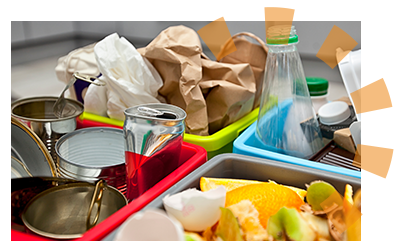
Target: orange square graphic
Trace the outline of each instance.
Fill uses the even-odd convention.
[[[384,78],[383,77],[361,88],[361,93],[362,97],[361,102],[361,113],[365,113],[384,109],[393,108],[392,99],[390,96],[389,90],[387,86]]]
[[[293,21],[295,10],[291,8],[279,7],[264,7],[264,15],[265,21]]]
[[[222,58],[233,52],[237,50],[230,33],[227,25],[223,17],[222,17],[208,24],[199,30],[197,32],[211,51],[216,58]],[[222,48],[227,42],[230,46],[225,47],[223,51]]]
[[[375,111],[384,109],[393,108],[392,99],[384,78],[383,77],[369,84],[364,86],[360,89],[350,93],[351,97],[353,100],[354,106],[357,114],[362,114]]]
[[[321,47],[318,52],[316,56],[323,61],[330,67],[333,69],[340,61],[342,59],[358,44],[353,38],[344,31],[335,25],[334,25]],[[347,51],[347,53],[343,53],[342,57],[339,61],[336,57],[336,49],[340,47],[343,51]]]
[[[332,215],[336,219],[332,221],[338,232],[343,233],[351,227],[355,227],[353,225],[361,219],[362,213],[358,209],[354,209],[351,206],[349,212],[347,212],[347,216],[345,216],[345,211],[339,208],[342,206],[343,197],[338,193],[334,193],[326,199],[320,203],[320,205],[325,213],[333,213]]]
[[[277,7],[267,7],[263,10],[265,10],[265,21],[266,41],[272,35],[271,32],[273,28],[270,27],[277,26],[287,26],[291,27],[292,25],[293,18],[294,14],[294,9],[281,8]],[[289,39],[290,31],[290,27],[289,29],[283,30],[281,34],[280,35],[285,38],[283,44],[287,44]]]
[[[391,163],[393,153],[393,149],[384,148],[364,145],[358,144],[357,147],[357,151],[355,155],[354,161],[362,162],[360,168],[367,171],[384,178],[387,176]]]
[[[351,93],[351,95],[357,114],[373,111],[386,108],[392,107],[391,99],[389,93],[389,92],[383,79],[381,79],[360,89]]]

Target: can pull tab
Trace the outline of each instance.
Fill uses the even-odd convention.
[[[138,107],[137,109],[139,112],[144,114],[148,116],[162,116],[164,113],[158,110],[146,107]]]
[[[105,184],[104,180],[100,179],[95,183],[95,189],[92,198],[86,222],[87,230],[88,230],[97,224],[100,214],[100,210],[102,202],[103,194],[105,186]],[[95,204],[97,204],[97,209],[95,217],[93,222],[91,222],[91,214]]]

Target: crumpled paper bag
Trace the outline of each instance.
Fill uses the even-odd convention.
[[[123,37],[120,38],[117,33],[113,33],[97,43],[94,48],[94,52],[98,68],[103,75],[99,78],[106,82],[106,87],[108,92],[107,113],[110,118],[121,120],[125,120],[124,109],[137,105],[149,103],[159,103],[158,94],[158,90],[163,86],[163,82],[157,71],[149,61],[140,54],[132,44]]]
[[[167,102],[180,107],[186,111],[187,115],[185,120],[186,124],[186,132],[201,135],[208,135],[208,125],[207,110],[205,101],[199,85],[202,75],[201,56],[202,50],[201,43],[195,31],[184,26],[171,27],[164,30],[144,48],[137,50],[152,63],[159,73],[164,81],[164,85],[158,92],[165,97]]]
[[[221,51],[218,55],[222,55],[224,51],[229,49],[230,47],[235,46],[237,50],[233,52],[222,58],[217,57],[217,61],[227,63],[231,63],[235,64],[242,63],[250,63],[256,82],[256,90],[254,104],[253,109],[259,107],[263,85],[265,66],[268,53],[268,48],[263,40],[257,36],[252,33],[246,32],[241,32],[232,36],[232,39],[230,39],[222,46]],[[256,41],[257,43],[252,42],[252,40]]]
[[[201,59],[203,76],[199,84],[206,102],[208,118],[209,133],[212,134],[232,123],[236,121],[251,111],[253,108],[255,93],[255,82],[252,70],[249,64],[235,64],[221,63],[205,59]]]
[[[164,85],[158,92],[166,98],[167,102],[182,108],[187,112],[186,125],[186,132],[202,136],[211,134],[235,121],[251,111],[254,103],[255,85],[254,75],[249,64],[224,64],[212,61],[203,56],[201,43],[198,34],[190,28],[181,25],[170,27],[164,30],[144,48],[137,50],[152,63],[164,80]]]

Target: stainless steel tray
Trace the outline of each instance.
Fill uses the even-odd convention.
[[[328,172],[270,160],[235,154],[222,154],[210,160],[177,183],[146,206],[143,210],[150,207],[155,208],[163,208],[162,199],[168,194],[174,194],[190,188],[195,188],[199,189],[200,177],[235,178],[264,181],[272,180],[280,184],[293,186],[300,188],[306,188],[304,185],[316,180],[323,180],[331,184],[343,195],[346,183],[352,185],[354,192],[361,188],[361,181],[360,179],[338,174]]]

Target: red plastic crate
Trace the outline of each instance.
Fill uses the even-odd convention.
[[[205,149],[199,146],[185,142],[184,141],[180,158],[180,166],[174,171],[140,196],[118,211],[88,231],[84,233],[82,237],[74,240],[83,241],[89,241],[100,240],[102,239],[114,230],[126,220],[129,216],[138,211],[148,204],[166,190],[172,186],[184,177],[199,167],[207,161],[207,153]],[[34,234],[30,232],[29,233],[25,233],[11,229],[11,241],[51,240]]]
[[[77,129],[92,127],[109,127],[122,129],[122,127],[120,126],[108,124],[96,121],[88,120],[84,119],[80,119],[80,117],[78,117],[76,118],[77,124]]]

